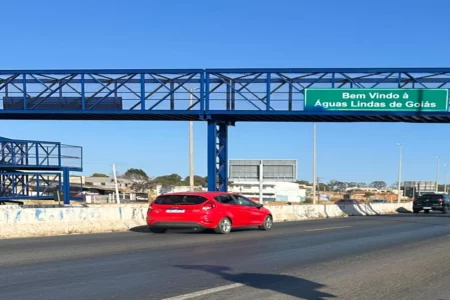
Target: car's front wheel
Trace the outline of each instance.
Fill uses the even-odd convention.
[[[222,234],[226,234],[230,232],[231,232],[232,224],[230,219],[226,217],[225,217],[221,219],[218,225],[215,229],[215,232],[218,233]]]
[[[264,220],[263,224],[260,226],[258,227],[262,230],[266,230],[266,231],[271,229],[273,225],[273,219],[271,215],[267,215]]]

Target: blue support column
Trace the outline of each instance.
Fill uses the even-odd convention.
[[[64,205],[69,205],[70,203],[70,175],[69,168],[65,167],[63,169],[63,183],[62,185],[63,189],[63,193]]]
[[[228,185],[228,124],[223,122],[208,121],[208,191],[221,191],[226,192]]]

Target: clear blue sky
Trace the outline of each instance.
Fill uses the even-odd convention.
[[[155,1],[115,1],[111,0],[83,1],[30,1],[4,1],[1,6],[0,26],[2,30],[0,53],[1,69],[120,68],[191,68],[238,67],[450,67],[449,1],[360,1],[356,0],[326,1],[246,1],[238,0],[216,1]],[[366,181],[383,180],[392,183],[397,179],[398,142],[404,142],[404,180],[435,180],[436,156],[450,163],[450,139],[447,133],[450,125],[384,124],[328,124],[318,124],[318,175],[326,180]],[[12,138],[53,140],[83,146],[85,153],[85,173],[102,172],[110,173],[110,164],[114,162],[127,163],[119,166],[119,172],[131,167],[143,168],[151,177],[176,172],[183,176],[188,175],[188,124],[184,122],[121,122],[1,121],[0,135]],[[229,158],[254,158],[299,159],[299,179],[312,179],[312,123],[239,123],[230,129]],[[195,123],[195,172],[206,176],[206,123]]]

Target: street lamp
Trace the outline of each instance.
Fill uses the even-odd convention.
[[[440,191],[439,190],[438,183],[439,185],[439,157],[436,157],[437,162],[436,177],[436,192]]]
[[[445,170],[445,178],[444,189],[444,193],[447,193],[447,184],[448,168],[448,164],[446,164],[448,163],[444,164]]]
[[[194,191],[194,152],[193,131],[193,121],[189,121],[189,179],[190,191]],[[200,87],[198,87],[190,90],[189,108],[192,106],[193,102],[193,92],[196,90],[200,89]]]
[[[398,178],[397,195],[398,196],[397,198],[399,204],[401,201],[401,194],[400,196],[401,190],[401,181],[402,163],[402,158],[403,144],[399,143],[397,143],[397,146],[399,146],[399,157],[398,174]]]
[[[317,179],[316,174],[316,124],[314,121],[313,126],[313,203],[315,206],[316,202],[316,183]]]

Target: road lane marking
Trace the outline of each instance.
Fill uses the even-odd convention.
[[[342,226],[338,227],[333,227],[323,228],[313,229],[305,230],[305,232],[317,231],[328,230],[337,229],[346,228],[353,227],[351,226]]]
[[[163,299],[164,300],[182,300],[189,299],[206,295],[223,291],[243,286],[243,284],[239,283],[235,283],[233,284],[227,285],[209,289],[204,290],[187,294],[182,295]]]

